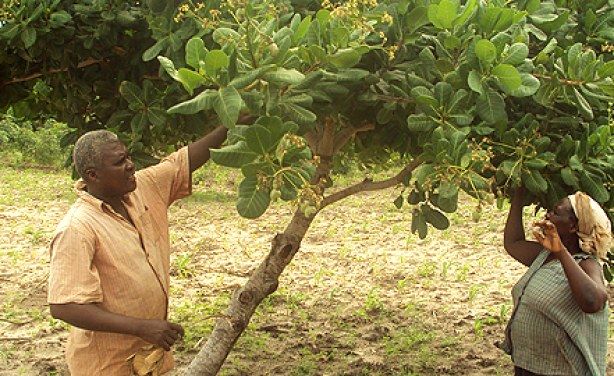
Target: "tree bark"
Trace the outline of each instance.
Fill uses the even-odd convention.
[[[243,332],[261,301],[277,289],[280,275],[299,250],[302,241],[316,214],[306,217],[298,208],[285,230],[273,238],[271,249],[264,261],[256,268],[244,286],[235,291],[224,315],[216,321],[215,326],[206,343],[192,361],[185,374],[189,376],[213,376],[217,374],[237,340]],[[324,189],[321,180],[330,174],[333,155],[358,132],[372,130],[373,126],[369,124],[356,128],[335,137],[335,125],[332,119],[326,118],[320,134],[311,134],[310,146],[321,159],[311,184],[319,184],[323,195]],[[363,182],[335,193],[324,199],[320,209],[351,195],[361,191],[375,190],[388,188],[400,183],[421,161],[415,160],[393,177],[380,182]]]
[[[265,259],[254,271],[244,286],[234,293],[224,317],[217,320],[214,328],[206,343],[195,357],[187,370],[185,375],[212,376],[217,374],[235,343],[247,326],[252,316],[260,302],[277,289],[279,277],[299,249],[302,240],[314,218],[306,218],[301,211],[297,210],[284,232],[276,235],[273,239],[270,253]]]

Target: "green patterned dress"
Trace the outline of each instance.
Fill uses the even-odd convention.
[[[511,290],[515,309],[505,331],[505,341],[502,346],[503,350],[511,356],[515,365],[526,370],[543,375],[605,375],[607,346],[609,310],[606,303],[604,309],[592,314],[583,312],[574,300],[561,264],[557,259],[544,263],[550,252],[546,250],[542,250],[524,275]],[[583,253],[572,256],[579,262],[592,256]]]

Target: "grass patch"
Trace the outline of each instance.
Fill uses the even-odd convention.
[[[237,199],[236,193],[228,193],[216,191],[208,190],[202,190],[194,190],[191,195],[183,199],[183,202],[196,203],[218,203],[222,202],[226,203],[233,202]]]
[[[11,206],[25,206],[30,207],[34,204],[41,202],[48,202],[52,200],[59,200],[70,202],[77,198],[72,188],[74,184],[70,177],[70,173],[66,170],[48,171],[33,168],[15,169],[7,167],[0,167],[0,205]]]
[[[185,333],[182,343],[177,346],[177,351],[182,352],[195,350],[201,339],[207,337],[210,333],[216,320],[227,306],[230,299],[230,293],[223,293],[210,300],[200,300],[203,298],[185,297],[170,309],[170,321],[180,323],[184,327]]]

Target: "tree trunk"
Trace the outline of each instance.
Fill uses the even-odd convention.
[[[277,289],[280,275],[298,251],[302,241],[315,216],[306,217],[298,208],[284,232],[274,237],[270,253],[252,274],[244,286],[234,293],[224,316],[217,320],[214,328],[206,343],[192,361],[186,372],[187,376],[213,376],[217,374],[235,343],[243,332],[260,302]],[[326,118],[317,135],[311,134],[306,136],[315,155],[321,157],[311,184],[319,186],[323,195],[324,190],[323,181],[330,174],[333,153],[343,146],[356,132],[372,130],[374,125],[366,124],[335,136],[335,124],[332,118]],[[421,162],[416,159],[395,176],[382,182],[374,182],[367,180],[333,194],[323,200],[320,209],[358,192],[385,189],[400,183]]]
[[[261,301],[277,289],[279,277],[299,249],[302,240],[314,218],[306,218],[301,211],[297,210],[284,232],[276,235],[273,239],[270,253],[252,274],[244,286],[235,292],[232,297],[224,317],[217,320],[214,328],[206,343],[201,349],[191,363],[185,375],[212,376],[217,374],[235,343],[247,326],[255,310]]]

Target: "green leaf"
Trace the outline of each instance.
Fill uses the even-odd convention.
[[[407,198],[407,202],[412,205],[415,205],[425,200],[425,196],[423,192],[419,192],[414,189],[413,188]]]
[[[541,29],[547,33],[551,33],[555,31],[561,27],[566,23],[568,19],[570,14],[568,10],[564,10],[561,14],[552,19],[552,17],[541,15],[534,14],[530,15],[531,21]]]
[[[179,81],[177,71],[174,66],[174,63],[169,59],[163,56],[158,56],[158,59],[161,65],[169,75],[172,78],[177,81]]]
[[[72,18],[70,14],[64,10],[60,10],[62,11],[55,12],[51,14],[50,19],[51,26],[55,28],[55,27],[59,27],[70,21]]]
[[[388,107],[381,107],[379,111],[377,112],[376,116],[376,120],[378,124],[385,124],[389,123],[392,119],[394,112],[394,110]]]
[[[250,113],[254,114],[258,114],[261,110],[264,102],[264,97],[262,93],[258,91],[251,91],[242,93],[242,98],[246,106]]]
[[[21,38],[23,42],[26,49],[30,48],[35,42],[37,36],[36,29],[29,27],[27,27],[27,28],[23,30],[21,34]]]
[[[315,71],[307,74],[303,80],[294,86],[294,89],[298,90],[302,90],[310,88],[321,80],[323,76],[323,71],[319,70]]]
[[[425,220],[439,230],[443,230],[447,229],[450,225],[448,218],[444,214],[437,210],[432,208],[427,205],[422,206],[422,210],[424,214]]]
[[[492,74],[498,79],[498,82],[504,91],[510,92],[517,89],[521,86],[522,82],[521,76],[518,71],[514,66],[507,64],[499,64],[492,70]]]
[[[578,78],[578,73],[581,69],[580,64],[580,60],[582,49],[582,43],[576,43],[567,50],[567,73],[569,77],[573,79]]]
[[[217,90],[208,89],[198,94],[198,95],[193,98],[187,101],[182,102],[170,108],[167,112],[170,114],[194,114],[200,111],[204,111],[213,108],[215,101],[218,96]]]
[[[546,54],[548,54],[554,51],[558,43],[558,42],[556,38],[552,38],[548,43],[542,50],[541,53]]]
[[[278,68],[275,70],[264,74],[263,79],[266,81],[273,83],[285,83],[293,85],[297,85],[298,84],[305,79],[305,76],[300,72],[295,69]]]
[[[421,211],[415,208],[412,212],[412,219],[411,230],[413,235],[417,230],[420,239],[425,239],[428,231],[426,221]]]
[[[206,54],[205,61],[205,69],[208,75],[214,77],[221,68],[227,68],[229,64],[229,59],[225,52],[221,50],[211,50]]]
[[[333,79],[338,82],[354,82],[359,81],[370,75],[369,71],[363,69],[351,68],[343,69],[333,74],[327,74],[326,77],[328,79]]]
[[[131,123],[131,131],[135,134],[141,136],[143,136],[142,135],[147,124],[147,116],[145,112],[143,111],[139,111],[141,112],[136,113],[134,117],[132,118]]]
[[[153,13],[161,13],[166,9],[167,5],[167,0],[146,0],[146,3],[150,10],[151,9]]]
[[[401,209],[401,208],[403,204],[404,200],[402,195],[400,195],[394,200],[394,204],[397,209]]]
[[[241,89],[251,84],[256,80],[275,67],[275,65],[266,65],[268,66],[263,66],[256,69],[250,71],[232,80],[229,84],[229,86],[233,86],[237,89]]]
[[[567,167],[566,167],[562,169],[561,169],[560,173],[562,179],[565,184],[577,190],[580,188],[580,184],[579,180],[571,168]]]
[[[251,162],[259,156],[250,149],[245,141],[240,141],[235,144],[224,147],[220,149],[210,149],[211,156],[211,160],[217,164],[227,167],[239,168],[246,164]]]
[[[484,91],[482,83],[482,77],[479,72],[475,71],[477,70],[473,70],[469,73],[468,78],[468,85],[470,89],[482,95]]]
[[[241,173],[246,177],[255,177],[259,175],[259,174],[263,174],[268,176],[272,176],[277,170],[277,166],[270,162],[254,162],[246,164],[241,167]]]
[[[413,171],[413,175],[417,183],[421,184],[419,185],[424,185],[424,184],[430,177],[434,175],[435,171],[435,170],[432,164],[423,164],[419,166]]]
[[[435,195],[431,196],[431,202],[436,206],[443,211],[447,213],[452,213],[456,211],[458,207],[458,193],[448,198],[440,197],[439,195]]]
[[[452,198],[458,195],[458,186],[450,182],[446,182],[448,181],[442,183],[439,187],[438,191],[440,199],[441,198]]]
[[[523,63],[526,58],[527,58],[529,53],[529,49],[527,45],[523,43],[515,43],[503,51],[501,63],[505,64],[516,65]]]
[[[241,35],[235,30],[228,28],[222,27],[220,28],[216,28],[212,35],[214,41],[221,46],[224,46],[230,44],[235,44],[241,39]]]
[[[428,17],[430,22],[435,26],[442,29],[451,29],[457,16],[458,10],[458,2],[450,0],[442,0],[437,4],[430,4],[428,8]]]
[[[240,95],[236,89],[230,85],[219,90],[217,99],[214,102],[213,106],[221,121],[224,126],[229,129],[233,128],[238,119],[241,108],[242,100]]]
[[[200,62],[204,62],[207,54],[207,50],[202,39],[197,37],[192,37],[187,43],[185,47],[185,57],[186,63],[190,66],[195,69],[199,69],[200,65]]]
[[[569,166],[572,170],[579,171],[583,171],[584,169],[584,167],[582,163],[577,155],[574,155],[570,157],[569,162]]]
[[[405,25],[408,29],[408,30],[412,32],[423,26],[429,22],[427,14],[427,8],[424,6],[415,6],[405,17]]]
[[[125,98],[129,105],[130,109],[134,110],[138,110],[147,107],[142,97],[141,89],[133,83],[129,81],[123,81],[120,85],[119,91],[121,95]]]
[[[163,126],[166,122],[167,118],[166,117],[166,113],[162,108],[153,106],[155,107],[149,107],[147,111],[147,116],[149,120],[154,126],[159,126],[157,127]]]
[[[608,283],[612,282],[612,281],[614,278],[613,273],[610,266],[608,263],[604,263],[603,265],[603,269],[604,277]]]
[[[451,102],[452,94],[453,90],[451,85],[446,82],[438,82],[435,86],[433,91],[435,97],[437,101],[440,106],[444,107]]]
[[[407,122],[409,130],[413,132],[427,132],[435,127],[435,123],[432,118],[424,114],[418,114],[416,115],[411,115],[407,118]]]
[[[475,48],[475,53],[479,60],[486,63],[492,63],[497,56],[497,51],[495,45],[487,39],[481,39],[476,43]]]
[[[524,170],[521,174],[522,181],[527,189],[533,193],[538,194],[546,192],[548,186],[547,182],[543,177],[539,171],[533,170]]]
[[[339,68],[348,68],[352,67],[357,64],[360,60],[363,55],[354,49],[348,48],[346,49],[342,49],[338,50],[335,54],[328,56],[328,61],[336,67]]]
[[[479,96],[476,101],[476,111],[482,120],[483,120],[489,124],[493,124],[498,122],[507,120],[507,114],[505,108],[505,104],[502,97],[499,93],[492,91],[488,91],[484,94]]]
[[[315,122],[317,118],[315,114],[301,106],[290,102],[286,102],[281,105],[282,111],[292,120],[299,124],[304,125],[309,125]]]
[[[575,99],[581,114],[586,118],[590,120],[594,117],[592,109],[589,103],[576,88],[573,89]]]
[[[17,36],[20,29],[20,24],[16,22],[12,21],[14,22],[9,22],[3,25],[0,29],[0,38],[6,39],[9,40]]]
[[[478,24],[480,28],[485,35],[489,35],[503,31],[509,28],[514,22],[515,11],[512,9],[493,6],[488,6],[478,13]]]
[[[538,158],[532,158],[534,159],[529,159],[524,161],[524,164],[527,168],[532,169],[539,170],[543,169],[548,165],[548,161]]]
[[[258,189],[258,181],[257,177],[250,177],[245,177],[239,186],[239,197],[237,201],[237,210],[240,215],[246,218],[252,219],[257,218],[265,212],[270,203],[270,198],[269,193],[262,189]]]
[[[282,123],[282,121],[279,117],[275,116],[262,116],[256,120],[255,124],[260,125],[264,127],[270,132],[273,143],[277,143],[286,133],[295,133],[298,129],[298,125],[292,122],[288,122]]]
[[[157,57],[160,52],[166,47],[168,43],[168,39],[167,38],[163,38],[159,40],[152,46],[145,51],[144,51],[142,56],[142,60],[146,62],[151,60]],[[167,59],[168,58],[161,57],[159,58],[165,59],[172,63],[173,62]],[[174,71],[174,67],[173,65],[173,69]]]
[[[192,70],[185,68],[180,68],[177,72],[177,79],[183,86],[190,95],[192,95],[195,89],[199,87],[206,82],[204,77]]]
[[[319,9],[316,14],[316,18],[319,23],[321,27],[323,27],[328,23],[331,18],[331,13],[329,10],[325,9]]]
[[[132,12],[126,10],[122,10],[116,13],[116,23],[124,27],[128,27],[135,23],[137,19],[133,14]]]
[[[311,15],[308,15],[301,21],[292,37],[292,40],[294,44],[296,44],[302,40],[306,34],[308,30],[311,23]]]
[[[244,134],[245,141],[250,149],[256,153],[263,155],[267,154],[275,145],[270,131],[263,126],[254,124],[245,129]]]
[[[535,94],[540,87],[540,81],[532,75],[527,73],[520,73],[521,81],[521,85],[517,88],[509,93],[511,95],[515,97],[526,97]]]
[[[477,0],[469,0],[466,4],[464,9],[461,15],[454,20],[454,26],[459,26],[465,24],[465,23],[473,14],[476,11],[477,7]]]
[[[609,201],[610,195],[608,191],[605,187],[602,181],[593,178],[594,176],[585,171],[580,171],[580,184],[582,189],[586,191],[587,194],[599,203],[603,204]]]
[[[614,75],[614,60],[610,60],[610,61],[604,64],[598,68],[597,72],[599,76],[599,77],[603,78],[610,77]]]

